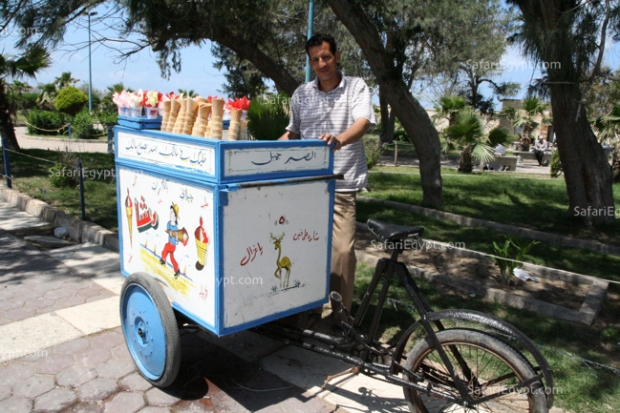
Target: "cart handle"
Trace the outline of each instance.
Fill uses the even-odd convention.
[[[295,179],[291,179],[289,178],[285,179],[265,181],[261,181],[246,183],[240,183],[230,184],[226,187],[230,189],[237,188],[248,188],[257,187],[274,186],[284,184],[289,184],[310,182],[327,180],[334,179],[344,179],[344,174],[333,174],[331,175],[322,175],[311,177],[307,177]]]

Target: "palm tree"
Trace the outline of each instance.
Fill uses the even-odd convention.
[[[452,126],[456,123],[456,119],[458,115],[467,105],[465,98],[461,96],[444,96],[440,98],[439,105],[435,105],[436,113],[433,117],[433,121],[444,118],[448,119],[448,126]]]
[[[597,117],[593,122],[593,126],[599,133],[598,137],[601,144],[607,142],[614,146],[612,161],[612,168],[614,181],[620,181],[620,120],[620,104],[613,107],[608,115]]]
[[[183,96],[185,98],[192,98],[197,96],[197,94],[192,88],[191,90],[179,89],[179,94]]]
[[[547,121],[544,117],[544,111],[548,109],[549,105],[536,97],[526,97],[523,102],[523,107],[524,115],[520,115],[513,123],[514,128],[522,128],[523,132],[521,143],[524,149],[522,150],[529,150],[529,146],[532,142],[532,137],[531,137],[533,130],[537,128],[540,124],[534,119],[539,115],[543,116],[543,121]]]
[[[7,84],[7,92],[9,92],[8,99],[9,97],[10,112],[13,119],[15,121],[17,117],[17,112],[24,109],[24,102],[23,93],[32,89],[32,87],[25,82],[14,80],[12,84]]]
[[[68,86],[71,86],[79,82],[79,79],[73,78],[72,79],[71,72],[62,72],[60,76],[55,78],[54,83],[59,91],[60,90],[61,90]]]
[[[36,73],[50,64],[50,60],[48,52],[42,47],[38,46],[33,46],[21,56],[17,57],[0,54],[0,133],[6,138],[8,149],[18,150],[19,148],[10,114],[10,108],[5,89],[6,81],[8,77],[14,78],[35,77]]]
[[[461,149],[460,164],[458,170],[465,173],[471,173],[473,169],[474,160],[478,160],[486,163],[493,159],[493,149],[490,145],[488,137],[484,135],[484,129],[483,124],[479,116],[471,109],[465,109],[457,114],[454,125],[445,128],[446,140],[443,147],[445,152],[452,149]]]

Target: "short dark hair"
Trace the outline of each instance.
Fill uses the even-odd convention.
[[[320,46],[326,41],[330,46],[330,50],[332,54],[335,54],[337,50],[336,40],[332,37],[334,36],[318,33],[306,41],[305,45],[305,49],[307,54],[309,55],[309,50],[311,47]]]

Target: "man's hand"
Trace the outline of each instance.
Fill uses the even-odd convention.
[[[338,150],[344,146],[342,141],[340,140],[335,136],[328,134],[323,134],[318,136],[318,138],[324,141],[328,146],[332,146],[333,145],[332,151],[334,151]]]

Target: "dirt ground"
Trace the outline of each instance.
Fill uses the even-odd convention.
[[[501,280],[499,267],[489,258],[475,258],[459,256],[447,250],[428,248],[424,250],[405,250],[402,255],[404,262],[421,269],[428,275],[446,275],[456,281],[467,282],[472,286],[466,293],[475,293],[485,288],[492,288],[511,292],[511,293],[534,298],[538,300],[570,309],[579,310],[591,286],[583,284],[575,284],[560,280],[551,280],[545,279],[536,274],[530,274],[537,278],[539,282],[528,281],[524,282],[512,276],[511,283],[507,284]],[[356,247],[364,249],[366,253],[379,257],[388,256],[384,251],[375,247],[376,243],[371,242],[374,238],[371,234],[358,231],[358,239]]]

